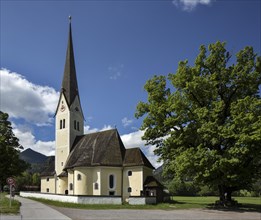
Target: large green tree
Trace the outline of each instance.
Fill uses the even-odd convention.
[[[176,177],[181,179],[185,177],[193,178],[196,183],[211,186],[218,186],[221,202],[231,202],[231,192],[243,189],[249,189],[251,185],[261,175],[261,102],[260,95],[261,73],[261,57],[254,53],[253,48],[248,46],[237,53],[235,59],[225,48],[225,43],[217,42],[208,46],[208,51],[205,46],[201,46],[199,54],[196,58],[193,66],[190,66],[187,60],[180,62],[176,73],[166,76],[155,76],[147,81],[144,88],[148,93],[148,102],[140,102],[137,106],[135,117],[143,117],[143,123],[141,129],[145,131],[143,138],[148,145],[156,145],[155,153],[165,162],[165,173],[175,173]]]
[[[8,120],[8,114],[1,111],[0,112],[0,183],[1,189],[6,183],[6,179],[9,177],[15,176],[19,175],[28,168],[28,164],[24,161],[20,159],[19,158],[19,151],[22,147],[19,143],[19,142],[18,138],[16,138],[12,130],[11,124]]]

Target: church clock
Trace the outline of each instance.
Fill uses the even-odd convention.
[[[62,104],[60,110],[63,112],[65,109],[65,105]]]

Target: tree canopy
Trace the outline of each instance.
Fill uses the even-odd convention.
[[[180,61],[176,73],[165,76],[155,76],[147,81],[144,87],[148,94],[148,102],[139,102],[135,114],[137,118],[143,117],[143,123],[140,129],[145,131],[143,138],[148,145],[156,145],[156,153],[164,163],[165,173],[175,173],[176,178],[189,177],[198,183],[210,186],[218,185],[221,201],[231,200],[231,192],[242,189],[249,189],[251,185],[261,174],[261,102],[260,95],[261,73],[261,57],[255,53],[252,47],[248,46],[237,53],[235,59],[225,48],[225,43],[217,42],[208,46],[201,46],[193,66],[190,66],[188,60]]]
[[[15,176],[19,175],[28,168],[29,165],[24,161],[20,159],[19,158],[19,151],[22,147],[19,143],[19,142],[18,138],[16,138],[12,130],[11,124],[8,120],[8,114],[1,111],[0,112],[0,186],[3,187],[6,183],[6,179],[9,177]]]

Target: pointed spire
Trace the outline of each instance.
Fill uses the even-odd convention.
[[[71,20],[71,16],[69,16],[69,34],[67,48],[65,65],[64,69],[64,73],[61,91],[62,94],[63,92],[65,96],[69,106],[71,105],[77,94],[79,97],[78,91],[78,87],[76,73],[74,55],[73,46],[72,35]]]

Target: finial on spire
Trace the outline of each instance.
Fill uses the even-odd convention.
[[[69,22],[71,23],[72,16],[70,14],[69,17]]]

